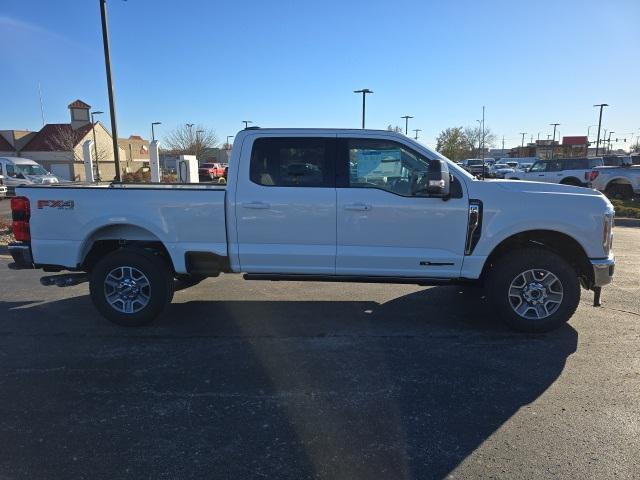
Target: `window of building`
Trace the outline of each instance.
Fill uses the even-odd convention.
[[[257,139],[253,145],[250,167],[250,178],[252,182],[263,186],[290,187],[334,187],[333,159],[335,150],[335,143],[333,139],[312,137],[306,138],[300,138],[265,138]]]

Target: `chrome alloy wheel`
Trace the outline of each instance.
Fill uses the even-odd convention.
[[[105,297],[109,305],[116,310],[122,313],[131,314],[138,312],[147,306],[150,300],[151,289],[149,280],[144,273],[134,267],[126,266],[120,266],[110,271],[104,281],[104,289]]]
[[[513,310],[520,316],[524,318],[536,320],[548,317],[557,311],[561,304],[563,299],[563,289],[562,284],[556,275],[544,269],[532,269],[521,273],[514,278],[510,285],[508,295],[510,304]]]

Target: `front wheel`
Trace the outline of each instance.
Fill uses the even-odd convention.
[[[165,262],[160,256],[140,248],[125,248],[113,252],[101,259],[93,268],[90,275],[90,295],[95,306],[102,315],[112,322],[124,326],[140,326],[148,324],[155,319],[172,299],[174,291],[174,283],[173,276]]]
[[[488,295],[498,313],[509,326],[522,332],[538,333],[551,331],[566,323],[576,310],[580,299],[580,286],[576,272],[564,258],[550,251],[534,248],[523,248],[500,257],[489,273],[487,280]]]

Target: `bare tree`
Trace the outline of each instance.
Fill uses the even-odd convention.
[[[484,139],[483,136],[483,130],[480,126],[473,127],[464,127],[464,136],[467,141],[467,148],[470,155],[475,157],[480,155],[481,148],[490,148],[495,144],[496,138],[495,134],[486,126],[484,130]]]
[[[184,124],[178,126],[167,134],[163,142],[167,147],[168,150],[177,155],[184,154],[194,155],[199,158],[205,150],[213,148],[217,145],[218,139],[214,130],[205,127],[201,125]]]

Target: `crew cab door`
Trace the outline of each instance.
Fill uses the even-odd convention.
[[[558,177],[560,169],[558,162],[549,160],[550,161],[539,161],[534,164],[529,171],[523,174],[523,179],[531,181],[544,182],[559,182]]]
[[[240,270],[250,273],[274,273],[335,274],[336,226],[335,155],[335,135],[328,137],[306,135],[295,137],[262,136],[258,137],[248,136],[243,143],[235,195],[235,211]]]
[[[391,139],[385,140],[339,134],[338,146],[337,183],[337,247],[336,270],[337,275],[455,278],[460,275],[464,253],[468,220],[468,200],[458,178],[452,184],[453,198],[446,199],[417,195],[412,184],[418,173],[428,168],[428,159],[410,146]]]

